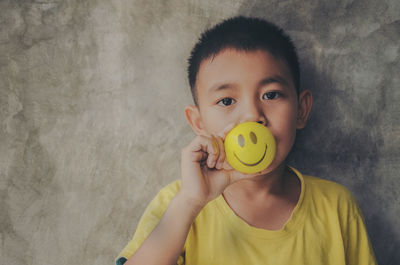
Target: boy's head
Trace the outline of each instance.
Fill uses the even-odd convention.
[[[299,93],[299,66],[295,49],[289,38],[278,28],[272,24],[261,19],[237,17],[225,21],[204,33],[194,48],[189,61],[189,79],[196,106],[190,105],[185,107],[185,115],[188,122],[197,135],[210,137],[210,135],[219,136],[223,139],[226,132],[233,126],[246,121],[254,121],[266,126],[272,133],[276,141],[276,155],[274,161],[267,170],[272,170],[283,163],[291,149],[295,139],[297,129],[301,129],[305,126],[312,104],[312,93],[307,89]]]
[[[300,72],[298,59],[295,47],[289,37],[277,26],[263,19],[253,18],[238,16],[223,21],[212,28],[204,32],[197,43],[192,50],[191,55],[188,61],[188,78],[194,102],[198,107],[198,101],[196,85],[197,76],[199,69],[201,63],[205,60],[213,57],[225,49],[230,48],[240,51],[248,51],[263,50],[268,52],[275,57],[285,62],[290,71],[291,75],[298,96],[299,93],[300,79]]]

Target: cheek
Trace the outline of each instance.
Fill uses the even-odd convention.
[[[276,139],[278,145],[281,142],[291,145],[294,140],[296,133],[296,114],[293,108],[288,108],[284,111],[280,111],[279,115],[274,116],[276,120],[271,120],[271,129]]]
[[[220,117],[220,115],[213,113],[209,112],[211,113],[204,113],[202,116],[202,121],[205,129],[208,133],[212,134],[217,135],[224,130],[226,126],[224,117]]]
[[[296,127],[296,115],[293,110],[289,110],[285,111],[280,111],[270,116],[269,121],[270,119],[271,126],[276,127],[277,130],[282,130]]]
[[[283,133],[276,137],[276,142],[279,150],[280,149],[290,149],[292,146],[295,140],[295,136],[296,136],[295,132],[287,131],[284,133]]]
[[[225,112],[221,110],[216,107],[209,107],[204,109],[204,110],[200,112],[201,114],[202,121],[205,128],[209,133],[216,135],[223,133],[229,125],[233,124],[237,119],[234,117],[238,117],[237,112],[233,111],[230,112],[226,111]]]
[[[288,129],[276,136],[276,156],[275,158],[278,163],[286,159],[289,153],[292,148],[295,141],[296,133],[292,129]]]

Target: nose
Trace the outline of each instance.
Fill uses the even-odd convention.
[[[245,121],[253,121],[266,126],[267,124],[267,120],[264,112],[261,106],[254,100],[249,100],[245,107],[243,111],[243,113],[245,113],[244,117]]]

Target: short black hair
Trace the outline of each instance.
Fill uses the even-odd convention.
[[[188,62],[188,77],[194,103],[198,106],[197,93],[195,88],[197,75],[201,62],[211,57],[216,55],[223,50],[227,48],[232,48],[241,51],[246,51],[263,50],[267,51],[276,57],[285,61],[292,75],[293,81],[296,89],[297,95],[299,94],[300,78],[300,68],[296,49],[290,37],[280,28],[276,25],[264,19],[240,16],[236,16],[225,20],[202,33],[198,41],[192,49]]]

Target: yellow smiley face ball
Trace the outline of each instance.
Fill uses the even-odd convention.
[[[233,128],[227,135],[224,143],[226,158],[229,164],[236,170],[243,173],[250,174],[256,173],[262,171],[270,165],[274,159],[276,151],[276,143],[274,137],[268,128],[256,122],[244,122]]]

